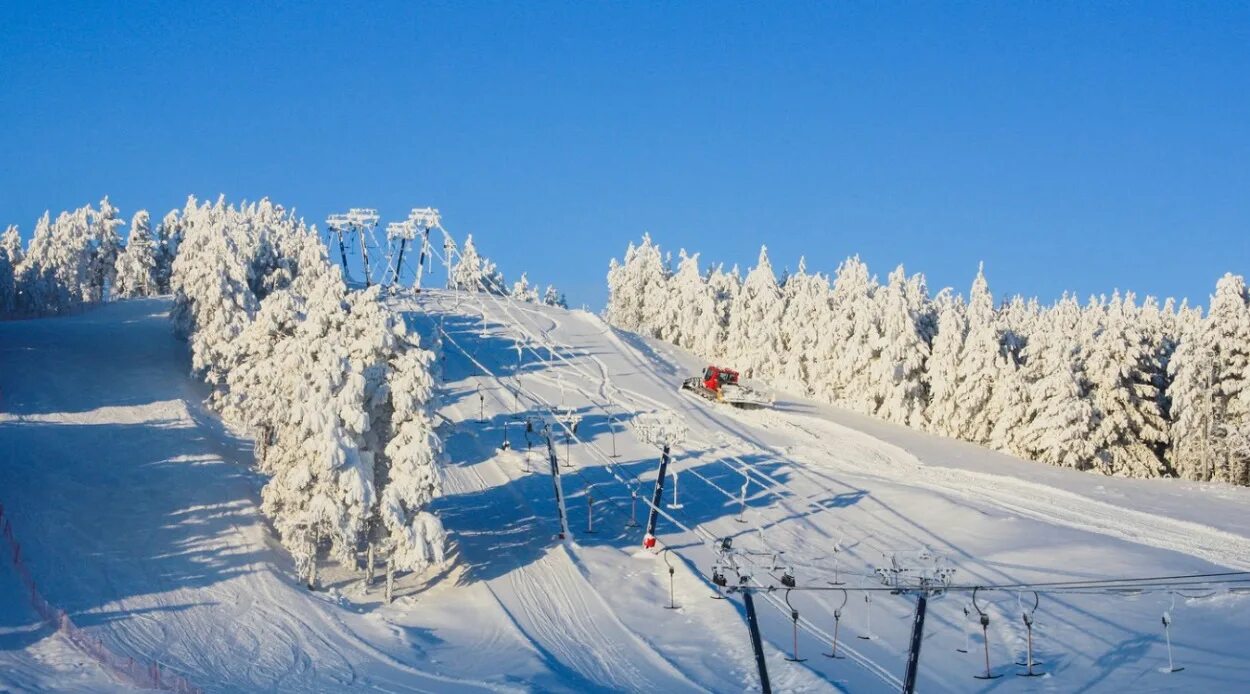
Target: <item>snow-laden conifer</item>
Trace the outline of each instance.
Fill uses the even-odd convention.
[[[1199,322],[1193,312],[1182,319],[1182,337],[1170,365],[1173,380],[1171,392],[1172,436],[1172,462],[1177,474],[1188,479],[1226,481],[1240,484],[1250,484],[1250,452],[1239,445],[1250,422],[1250,297],[1243,277],[1226,273],[1217,283],[1207,316]]]
[[[554,285],[548,285],[543,295],[542,303],[546,305],[561,308],[568,308],[567,300],[563,292],[560,292]]]
[[[9,318],[15,313],[18,290],[17,278],[14,267],[7,253],[0,249],[0,319]]]
[[[513,300],[531,303],[537,303],[539,299],[537,288],[530,285],[526,273],[522,273],[520,279],[514,283],[510,295]]]
[[[708,274],[707,286],[712,302],[712,310],[696,327],[696,344],[703,345],[701,353],[712,359],[719,360],[726,356],[725,352],[730,310],[741,288],[741,280],[736,266],[729,272],[725,272],[723,266],[719,265]]]
[[[126,246],[118,256],[115,274],[116,279],[115,294],[119,297],[138,297],[155,295],[159,290],[157,275],[157,261],[154,244],[151,236],[149,214],[146,210],[141,210],[133,216]]]
[[[778,383],[783,387],[802,393],[811,392],[811,385],[818,375],[819,348],[822,332],[828,329],[832,320],[832,312],[830,306],[830,287],[827,278],[819,273],[808,275],[805,260],[801,258],[796,273],[789,278],[784,289],[786,297],[784,314],[781,326],[783,352],[777,356],[781,363]]]
[[[419,571],[430,565],[443,562],[446,537],[440,520],[426,509],[432,499],[441,493],[438,466],[443,455],[441,442],[435,433],[429,407],[433,396],[433,384],[430,374],[433,355],[413,343],[394,357],[390,364],[388,387],[392,409],[391,436],[384,449],[388,461],[387,482],[381,497],[380,515],[387,532],[386,552],[391,558],[390,569]]]
[[[482,260],[473,241],[472,235],[468,235],[460,252],[459,257],[452,271],[451,282],[452,288],[464,291],[484,291],[486,278],[484,273]]]
[[[1027,457],[1054,465],[1085,469],[1093,466],[1096,452],[1092,443],[1094,413],[1087,392],[1078,330],[1082,311],[1074,298],[1066,297],[1047,312],[1044,321],[1045,328],[1032,336],[1025,350],[1026,361],[1023,375],[1029,389],[1029,402],[1024,419],[1023,437],[1019,445]]]
[[[777,368],[776,359],[782,348],[781,321],[785,308],[784,299],[768,257],[766,247],[761,247],[757,264],[748,274],[731,306],[726,341],[726,352],[736,368],[746,377],[767,378],[774,376]]]
[[[983,266],[980,266],[971,288],[967,309],[967,331],[961,347],[956,372],[954,398],[956,405],[951,412],[949,435],[968,441],[983,444],[988,442],[993,424],[989,403],[993,395],[995,378],[999,371],[1001,347],[998,323]]]
[[[1090,385],[1090,396],[1096,420],[1092,443],[1098,457],[1098,464],[1106,473],[1136,477],[1158,477],[1165,471],[1163,460],[1168,434],[1161,396],[1155,379],[1159,371],[1157,360],[1158,348],[1142,330],[1143,324],[1131,293],[1123,297],[1116,293],[1103,310],[1100,328],[1090,337],[1085,369]]]
[[[876,413],[887,420],[918,427],[924,425],[924,411],[927,398],[924,367],[929,355],[929,347],[921,330],[921,316],[927,301],[922,282],[911,282],[900,265],[889,277],[888,283],[876,294],[879,329],[870,345],[873,355],[871,375],[875,385],[877,406]]]
[[[23,263],[25,254],[17,225],[9,225],[0,237],[0,253],[4,254],[12,267],[16,269]]]
[[[867,265],[856,256],[842,262],[836,273],[831,300],[833,319],[828,331],[828,347],[832,352],[831,368],[822,372],[822,381],[818,382],[817,391],[830,401],[870,415],[877,407],[877,389],[872,374],[872,366],[876,357],[873,350],[879,333],[878,303],[873,299],[877,288],[876,278],[870,277]]]
[[[158,293],[164,294],[170,292],[170,280],[172,273],[172,266],[183,236],[182,223],[178,210],[174,209],[167,213],[157,227],[155,235],[155,273]]]
[[[121,238],[117,230],[125,223],[120,217],[117,208],[112,205],[107,196],[101,200],[99,209],[92,212],[91,228],[94,242],[94,248],[91,258],[90,296],[85,300],[92,301],[99,301],[108,299],[113,288],[116,275],[116,262],[121,250]]]
[[[961,405],[958,399],[959,381],[959,369],[964,352],[964,347],[967,330],[967,320],[962,298],[944,290],[935,299],[934,303],[938,316],[936,333],[927,365],[927,376],[929,395],[926,417],[929,430],[946,436],[957,437],[957,425]]]

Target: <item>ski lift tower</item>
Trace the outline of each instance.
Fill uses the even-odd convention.
[[[351,208],[346,215],[349,225],[358,234],[364,269],[366,288],[372,285],[371,269],[368,253],[368,248],[373,239],[375,230],[380,218],[377,210],[369,208]]]
[[[386,229],[388,244],[393,245],[395,241],[399,241],[399,252],[392,269],[392,276],[390,282],[393,286],[398,284],[402,267],[403,255],[407,242],[415,238],[416,231],[412,224],[410,219],[399,222],[389,222]]]
[[[349,230],[350,226],[348,216],[342,213],[329,215],[326,220],[327,229],[336,236],[339,250],[343,275],[345,280],[348,279],[348,274],[344,235]]]
[[[889,556],[889,566],[873,569],[883,584],[891,588],[894,593],[914,595],[917,599],[903,688],[904,694],[911,694],[915,690],[928,598],[942,596],[950,585],[956,570],[947,566],[945,557],[925,549],[914,553],[894,553]]]
[[[669,463],[671,447],[680,443],[685,439],[688,429],[684,422],[676,413],[669,411],[640,414],[635,421],[635,427],[640,439],[661,449],[661,456],[643,544],[645,549],[652,549],[656,542],[655,532]]]
[[[431,230],[435,228],[441,228],[441,217],[437,209],[430,207],[424,208],[413,208],[407,220],[415,234],[421,234],[421,248],[419,262],[414,283],[414,287],[418,293],[421,288],[421,282],[424,268],[431,255],[430,251],[429,236]],[[402,259],[403,248],[401,244],[400,255]]]

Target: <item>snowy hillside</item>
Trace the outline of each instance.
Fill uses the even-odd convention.
[[[780,588],[756,593],[769,675],[777,691],[896,691],[902,679],[915,599],[885,591],[838,591],[831,580],[855,589],[881,587],[872,570],[940,554],[959,585],[997,585],[1250,571],[1250,489],[1171,481],[1110,479],[1035,464],[778,393],[774,408],[746,413],[679,393],[677,384],[706,365],[675,347],[614,330],[589,313],[514,302],[493,295],[434,291],[389,300],[427,345],[441,340],[440,430],[448,455],[441,496],[432,503],[452,541],[449,564],[438,570],[402,577],[392,605],[361,591],[359,576],[327,572],[324,592],[308,592],[259,510],[262,479],[250,471],[253,447],[200,405],[208,392],[190,377],[186,346],[171,335],[165,299],[126,301],[71,317],[0,323],[0,500],[40,594],[112,653],[139,661],[154,660],[207,691],[334,690],[742,691],[759,685],[740,594],[713,601],[716,538],[731,537],[760,584]],[[1237,643],[1250,636],[1247,595],[1193,585],[1169,592],[1042,591],[1034,625],[1034,656],[1046,678],[1018,678],[1032,593],[996,589],[976,598],[987,613],[990,667],[1001,679],[981,681],[985,654],[967,592],[954,592],[931,601],[919,672],[920,691],[1214,691],[1234,689],[1250,675]],[[0,688],[96,691],[118,681],[39,621],[4,548],[0,569]],[[656,535],[667,553],[641,552],[640,524],[654,484],[659,451],[641,440],[639,423],[656,411],[674,413],[687,430],[675,452]],[[576,439],[555,433],[571,536],[562,543],[541,421],[565,407],[580,416]],[[795,633],[778,576],[794,575],[800,663],[789,663]],[[1181,672],[1162,674],[1169,660],[1160,616],[1170,611],[1173,654]],[[827,658],[837,609],[838,659]],[[668,561],[675,567],[670,611]]]

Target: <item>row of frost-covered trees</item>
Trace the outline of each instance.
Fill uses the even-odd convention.
[[[425,508],[439,492],[438,463],[443,454],[431,417],[433,358],[398,316],[381,303],[378,288],[350,292],[313,229],[285,209],[266,200],[249,205],[201,204],[192,198],[177,218],[183,240],[172,266],[173,318],[176,330],[190,342],[193,371],[212,387],[211,402],[227,420],[246,427],[257,440],[257,467],[269,478],[262,491],[262,507],[309,585],[315,585],[318,557],[326,555],[344,565],[372,573],[375,555],[387,563],[388,588],[395,570],[418,571],[443,560],[445,537],[440,521]]]
[[[29,245],[24,248],[17,226],[9,226],[0,237],[0,318],[40,317],[70,311],[114,297],[150,296],[169,292],[170,269],[181,238],[178,215],[171,211],[153,231],[149,213],[141,209],[132,216],[126,242],[122,242],[121,232],[126,224],[106,196],[96,208],[89,206],[61,213],[54,219],[46,212],[37,222]]]
[[[1250,295],[1243,277],[1229,274],[1219,280],[1205,316],[1200,308],[1126,293],[1092,298],[1083,304],[1069,295],[1049,307],[1017,296],[996,304],[984,274],[978,271],[967,298],[946,288],[931,297],[922,274],[907,275],[901,266],[880,282],[857,256],[844,261],[832,278],[799,265],[797,272],[778,278],[762,248],[757,265],[742,278],[737,268],[700,270],[698,256],[681,252],[676,265],[645,235],[640,246],[630,245],[622,263],[613,259],[608,274],[609,298],[605,317],[615,326],[672,342],[752,377],[858,411],[1051,464],[1132,477],[1170,476],[1250,485]]]
[[[468,235],[462,249],[452,249],[455,256],[448,284],[449,288],[465,291],[485,292],[509,296],[515,300],[561,307],[567,307],[566,297],[552,285],[548,285],[540,297],[538,285],[531,285],[526,273],[522,273],[520,279],[509,288],[503,275],[494,262],[479,253],[471,235]]]

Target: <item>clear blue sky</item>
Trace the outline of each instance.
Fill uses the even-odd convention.
[[[1220,273],[1250,271],[1250,4],[1242,3],[480,3],[263,3],[15,3],[0,4],[0,223],[17,222],[28,235],[38,214],[111,197],[126,215],[143,206],[158,212],[180,205],[186,196],[270,197],[317,221],[349,206],[373,206],[393,220],[414,206],[439,206],[449,230],[472,233],[508,273],[561,284],[574,303],[603,304],[606,262],[647,229],[668,249],[699,249],[704,258],[750,265],[763,241],[780,268],[807,254],[809,268],[832,271],[842,257],[858,252],[882,277],[898,262],[927,274],[931,287],[967,287],[980,259],[985,261],[993,290],[1055,298],[1066,289],[1085,295],[1117,288],[1205,300]]]

